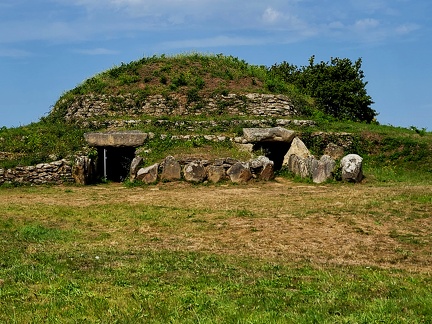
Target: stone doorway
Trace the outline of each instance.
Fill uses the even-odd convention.
[[[98,163],[97,167],[98,173],[98,178],[103,179],[110,181],[117,182],[123,182],[129,175],[131,163],[135,155],[135,148],[131,147],[98,147],[98,160],[97,158]]]
[[[129,175],[131,163],[135,156],[135,149],[143,144],[149,134],[138,131],[120,131],[118,132],[96,132],[84,134],[85,139],[89,145],[96,148],[98,152],[96,176],[97,179],[104,179],[116,182],[123,182]]]

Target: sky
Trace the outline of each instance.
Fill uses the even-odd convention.
[[[298,66],[307,65],[310,57],[315,54],[315,62],[328,62],[333,57],[348,58],[354,61],[361,58],[368,93],[374,101],[373,107],[379,114],[377,118],[380,124],[432,130],[432,18],[432,0],[206,0],[0,0],[0,127],[18,127],[37,121],[48,114],[60,95],[96,74],[121,64],[155,55],[169,55],[193,53],[233,55],[251,64],[269,66],[285,61]]]

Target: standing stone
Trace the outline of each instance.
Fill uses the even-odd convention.
[[[289,164],[289,160],[291,155],[296,155],[301,158],[306,158],[310,156],[311,156],[311,154],[304,143],[297,137],[295,137],[292,142],[290,148],[284,157],[283,164],[284,166]]]
[[[222,165],[211,165],[207,167],[207,179],[212,182],[215,183],[225,180],[226,180],[227,177],[225,169]]]
[[[336,164],[336,163],[331,157],[327,155],[323,155],[318,162],[317,167],[313,170],[312,179],[314,183],[322,183],[326,181],[331,178],[332,178],[334,169]]]
[[[72,169],[72,176],[77,184],[85,185],[90,183],[93,179],[93,175],[94,171],[92,159],[87,156],[80,156],[76,158],[75,163]]]
[[[136,179],[143,182],[144,183],[149,184],[157,182],[159,164],[157,164],[157,163],[152,165],[145,168],[142,168],[137,171]]]
[[[186,165],[185,166],[183,171],[185,180],[191,182],[198,183],[203,182],[206,178],[207,174],[206,173],[206,169],[201,163],[197,161],[192,161],[194,162],[191,162]]]
[[[164,160],[161,165],[162,167],[162,171],[160,176],[161,180],[166,181],[171,181],[180,180],[181,178],[181,167],[178,161],[172,156],[167,156]]]
[[[246,183],[252,178],[252,174],[249,168],[249,164],[245,163],[237,162],[227,170],[227,174],[230,178],[233,183]]]
[[[342,158],[341,162],[342,172],[342,180],[345,181],[354,182],[358,183],[359,182],[363,179],[362,164],[363,158],[356,154],[349,154]]]
[[[142,163],[143,159],[142,157],[136,157],[132,160],[130,170],[130,180],[132,181],[136,178],[137,172],[139,168],[139,165]]]

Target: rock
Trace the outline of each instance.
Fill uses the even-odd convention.
[[[305,158],[306,158],[312,155],[304,143],[297,137],[295,137],[291,143],[290,149],[288,151],[284,157],[283,163],[282,164],[283,166],[288,165],[289,160],[291,155],[297,155],[298,157]]]
[[[207,179],[212,182],[215,183],[222,181],[227,179],[227,175],[225,169],[222,165],[211,165],[207,167]]]
[[[324,151],[324,154],[329,156],[334,159],[337,160],[343,157],[344,153],[344,148],[333,143],[329,143],[326,147]]]
[[[198,183],[202,182],[206,179],[207,175],[206,173],[206,169],[203,165],[203,164],[197,161],[194,161],[189,163],[185,166],[183,171],[185,180],[191,182]]]
[[[249,168],[249,164],[245,163],[237,162],[227,170],[227,174],[230,178],[233,183],[246,183],[252,178],[252,174]]]
[[[180,180],[181,178],[181,167],[178,161],[172,156],[167,156],[161,164],[162,170],[160,177],[162,181],[171,181]]]
[[[75,163],[72,169],[72,176],[77,184],[85,185],[90,183],[92,181],[93,175],[93,163],[91,159],[87,156],[80,156],[76,158]],[[42,166],[43,165],[37,165],[36,168],[41,170]]]
[[[132,147],[139,147],[144,143],[148,136],[148,134],[140,131],[120,131],[118,132],[99,132],[85,133],[84,136],[85,139],[90,146],[107,147],[121,147],[125,146]]]
[[[270,142],[291,142],[295,136],[295,132],[291,130],[288,130],[282,127],[275,127],[271,128],[243,128],[244,139],[250,143],[263,142],[269,141]]]
[[[136,177],[137,172],[139,168],[139,165],[142,163],[143,159],[142,157],[136,157],[132,160],[130,170],[130,180],[133,181]]]
[[[306,178],[311,177],[314,171],[317,167],[318,165],[318,161],[312,156],[311,156],[304,158],[300,156],[293,154],[289,157],[288,164],[287,163],[288,170],[302,178]]]
[[[260,156],[255,159],[250,161],[249,162],[249,167],[253,175],[255,175],[258,179],[266,181],[270,180],[274,178],[274,162],[272,161],[268,158],[264,156]]]
[[[342,174],[342,180],[345,181],[354,182],[358,183],[359,182],[363,179],[362,164],[363,158],[356,154],[349,154],[342,158],[341,162]]]
[[[320,159],[317,164],[317,166],[313,171],[312,175],[312,179],[314,183],[322,183],[332,178],[334,169],[336,164],[336,163],[331,157],[327,155],[323,155]]]
[[[136,179],[143,182],[147,184],[155,183],[157,181],[159,164],[158,165],[157,163],[152,165],[138,170],[136,175]]]

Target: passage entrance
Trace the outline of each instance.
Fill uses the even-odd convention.
[[[121,182],[125,180],[129,175],[131,163],[135,155],[135,147],[98,147],[98,165],[97,169],[100,177],[110,181],[117,182]]]

